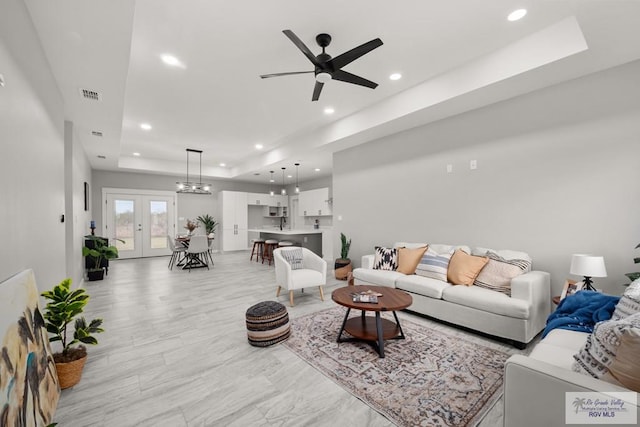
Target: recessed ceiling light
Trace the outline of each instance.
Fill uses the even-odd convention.
[[[318,168],[313,169],[316,171],[314,172],[318,172],[322,169]]]
[[[152,128],[153,127],[149,124],[147,123],[143,123],[139,125],[141,126],[140,127],[144,130],[151,130]]]
[[[184,68],[184,66],[179,59],[172,55],[166,54],[162,54],[161,57],[162,61],[167,65],[171,66]]]
[[[402,78],[402,75],[399,73],[394,73],[389,76],[390,81],[391,80],[398,80]]]
[[[527,10],[525,9],[517,9],[509,14],[507,18],[510,21],[516,21],[521,19],[527,14]]]
[[[324,110],[324,113],[328,115],[333,114],[335,112],[334,108],[330,107],[326,107]]]
[[[224,167],[227,165],[224,163],[220,163],[219,165],[220,167]]]
[[[272,183],[276,181],[274,179],[270,179],[269,182]]]
[[[138,156],[142,155],[138,152],[134,152],[133,154],[132,152],[133,156]]]
[[[292,175],[287,175],[287,178],[290,178],[288,179],[292,178]]]
[[[258,150],[259,150],[263,149],[263,145],[261,144],[255,144],[255,148]]]

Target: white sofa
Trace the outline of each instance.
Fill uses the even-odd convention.
[[[512,355],[505,364],[504,407],[504,427],[514,427],[564,426],[567,407],[566,392],[612,392],[616,391],[629,392],[629,389],[576,372],[572,371],[573,355],[579,352],[584,345],[589,333],[558,329],[554,329],[541,341],[536,345],[528,357],[523,355]],[[627,401],[632,411],[634,406],[640,422],[640,413],[635,403]]]
[[[361,267],[353,270],[354,285],[370,285],[394,287],[408,292],[413,298],[413,303],[407,310],[508,340],[519,348],[524,348],[545,326],[551,302],[549,273],[539,271],[531,271],[516,277],[511,282],[511,297],[499,292],[476,286],[457,286],[438,280],[416,275],[408,275],[395,271],[379,270],[373,269],[374,255],[364,255],[362,259]],[[486,248],[477,248],[473,251],[467,246],[429,244],[437,253],[443,253],[453,249],[459,248],[470,254],[486,254]],[[393,247],[415,248],[427,243],[416,243],[396,242]],[[514,253],[514,251],[504,251],[496,250],[497,254]]]

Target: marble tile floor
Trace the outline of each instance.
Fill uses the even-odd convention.
[[[246,339],[245,310],[257,302],[276,299],[274,267],[249,261],[249,251],[214,254],[215,266],[210,270],[200,269],[190,272],[167,268],[169,257],[113,261],[106,281],[84,282],[91,299],[85,312],[87,319],[103,317],[105,332],[97,336],[99,344],[88,348],[89,356],[81,382],[71,389],[63,390],[54,421],[62,427],[87,426],[347,426],[392,426],[392,423],[282,346],[259,348],[250,346]],[[330,270],[323,303],[316,288],[295,292],[295,307],[289,307],[287,292],[277,299],[287,306],[291,318],[332,307],[331,290],[347,284],[334,279]],[[527,353],[532,346],[520,351],[503,343],[466,332],[402,311],[399,317],[458,334],[474,341],[512,353]],[[501,399],[480,424],[484,427],[502,425],[502,403]]]

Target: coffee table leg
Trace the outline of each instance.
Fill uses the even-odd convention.
[[[384,358],[384,342],[382,326],[381,318],[379,310],[375,312],[376,320],[376,325],[378,341],[378,351],[380,358]]]
[[[405,339],[405,337],[399,321],[396,311],[393,311],[393,314],[395,318],[396,323],[400,332],[400,335],[396,338],[401,339]]]
[[[349,308],[347,308],[347,312],[346,313],[340,330],[337,338],[337,342],[342,342],[341,337],[341,336],[343,332],[351,309]]]

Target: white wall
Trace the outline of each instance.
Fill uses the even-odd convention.
[[[534,268],[551,272],[553,293],[558,295],[568,273],[572,253],[591,253],[604,255],[609,277],[596,280],[596,285],[614,294],[622,293],[625,273],[638,270],[631,259],[640,255],[634,248],[640,241],[640,192],[638,188],[640,175],[640,61],[536,92],[422,127],[396,134],[334,155],[334,218],[342,214],[343,220],[334,222],[335,242],[340,230],[353,239],[351,257],[359,266],[361,254],[372,253],[373,245],[392,245],[396,240],[476,245],[498,249],[506,248],[526,251],[534,258]],[[477,159],[478,170],[470,170],[468,162]],[[453,165],[453,173],[446,173],[447,164]]]
[[[0,281],[26,268],[33,268],[39,289],[48,289],[66,277],[65,254],[65,224],[60,222],[60,216],[65,213],[63,114],[62,100],[24,4],[21,0],[3,0],[0,16],[0,73],[4,75],[6,86],[0,88],[0,204],[0,234],[4,241],[0,248]]]

